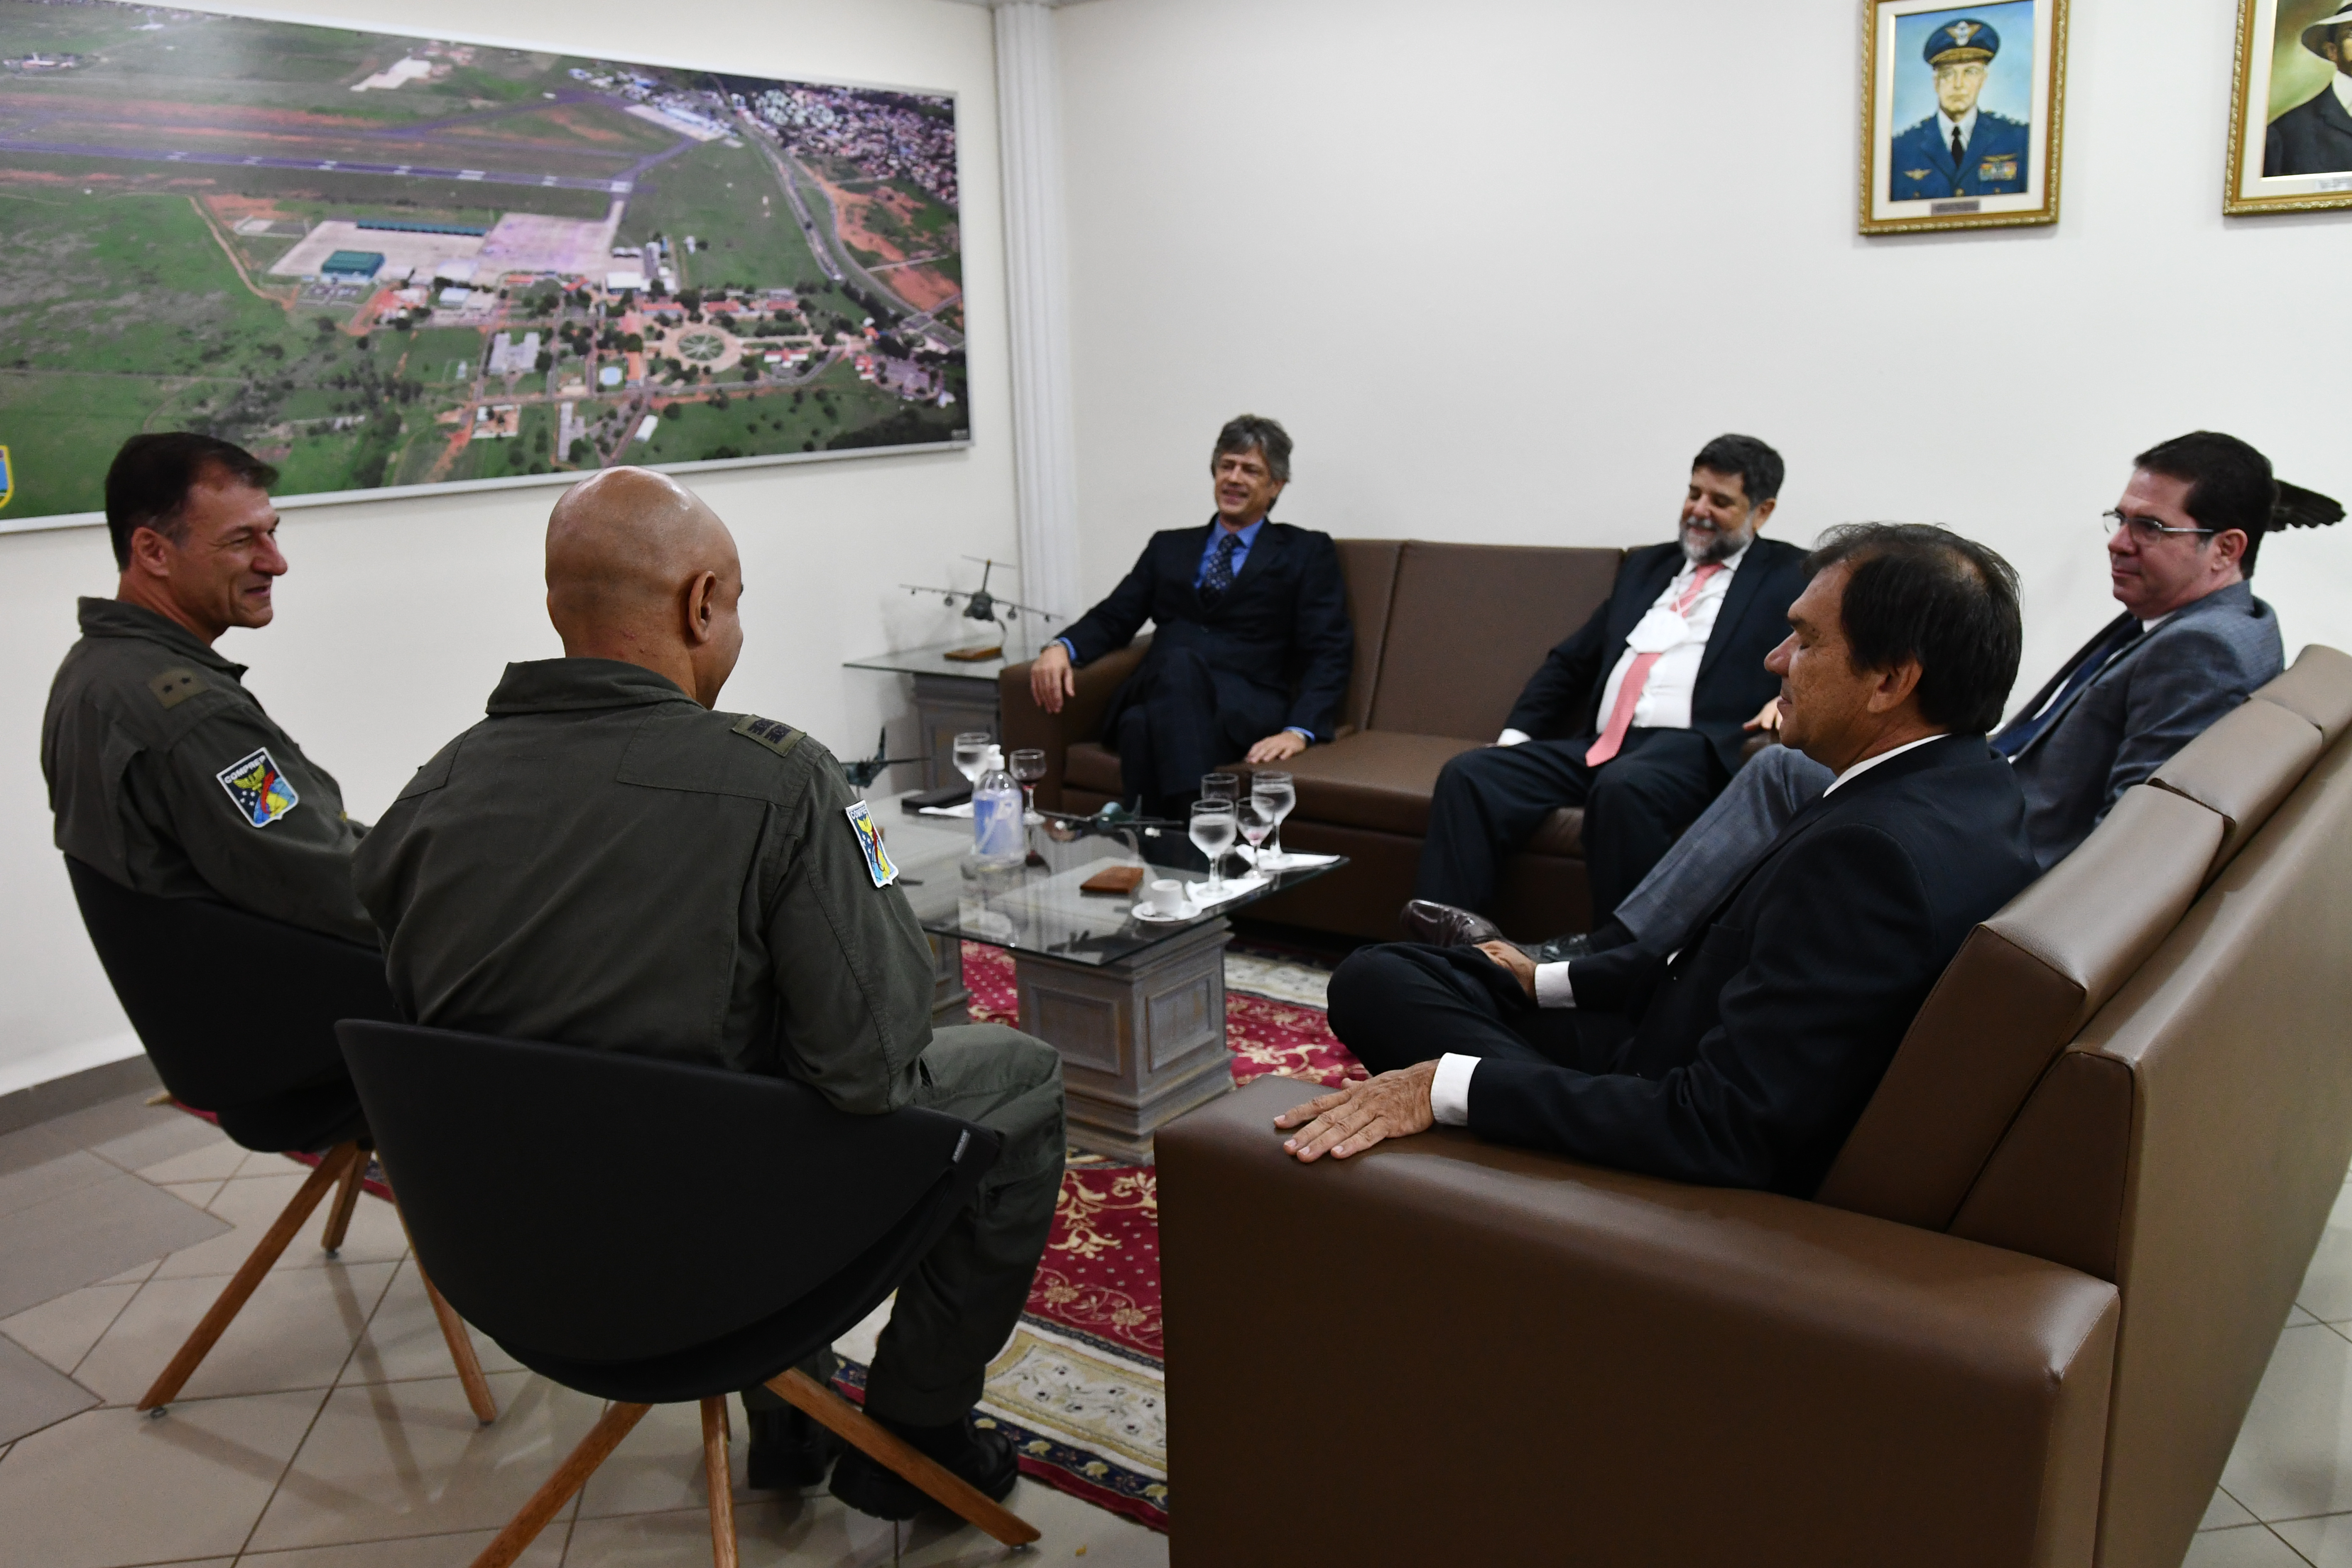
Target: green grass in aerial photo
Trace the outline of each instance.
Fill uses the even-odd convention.
[[[711,141],[654,166],[638,178],[621,231],[626,243],[638,243],[658,232],[676,250],[682,287],[793,288],[804,282],[824,282],[824,273],[810,252],[772,163],[757,149]],[[696,252],[687,255],[683,243],[689,235],[697,241]]]

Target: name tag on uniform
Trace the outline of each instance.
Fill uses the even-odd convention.
[[[845,808],[845,813],[864,855],[873,884],[877,889],[887,886],[898,878],[898,870],[887,857],[877,825],[874,821],[866,803],[861,800]]]
[[[299,804],[299,795],[264,747],[220,771],[215,777],[251,826],[264,828],[285,816]]]

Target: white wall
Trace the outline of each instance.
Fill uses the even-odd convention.
[[[734,529],[746,564],[746,653],[721,701],[802,726],[845,755],[867,755],[877,726],[904,707],[896,678],[839,669],[842,659],[947,637],[953,618],[894,589],[898,581],[974,582],[961,554],[1013,555],[1013,517],[991,26],[984,9],[937,0],[773,0],[668,13],[657,32],[678,58],[752,72],[950,89],[960,94],[964,262],[969,299],[974,445],[964,451],[709,473],[691,481]],[[415,766],[478,716],[505,662],[561,654],[541,610],[541,536],[554,489],[523,489],[432,500],[384,500],[288,511],[279,537],[291,566],[270,628],[229,633],[221,651],[252,667],[247,682],[310,754],[338,775],[355,816],[378,816]],[[16,760],[0,783],[0,1092],[136,1050],[82,931],[56,850],[37,756],[48,677],[75,635],[75,595],[111,594],[115,574],[102,528],[0,537],[0,649],[16,676],[0,694],[0,729]],[[450,0],[424,0],[401,11],[404,27],[482,33],[629,58],[648,37],[645,7],[521,0],[491,13]],[[315,0],[301,14],[365,23],[382,11],[348,0]]]
[[[1244,408],[1282,417],[1297,441],[1297,482],[1277,514],[1343,535],[1623,545],[1664,540],[1698,445],[1726,428],[1763,436],[1790,463],[1777,534],[1807,543],[1823,525],[1861,518],[1945,521],[1994,544],[2025,576],[2030,684],[2110,615],[2097,522],[2145,446],[2198,426],[2239,433],[2271,455],[2282,477],[2352,500],[2334,286],[2352,256],[2352,212],[2227,221],[2220,214],[2235,0],[2074,0],[2061,223],[2054,228],[1863,240],[1854,234],[1858,7],[1706,0],[1664,6],[1557,0],[1105,0],[1060,12],[1072,238],[1073,335],[1087,593],[1108,589],[1150,531],[1205,518],[1207,447],[1220,421]],[[2306,640],[2352,647],[2352,526],[2268,541],[2255,585],[2281,611],[2290,655]]]

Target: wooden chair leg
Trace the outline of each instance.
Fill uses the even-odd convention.
[[[332,1184],[360,1155],[355,1142],[345,1142],[330,1151],[300,1187],[162,1373],[139,1402],[138,1409],[151,1411],[171,1402],[215,1343]]]
[[[729,1447],[730,1427],[725,1395],[703,1398],[700,1405],[714,1568],[739,1568],[738,1545],[732,1506]]]
[[[417,1268],[473,1414],[485,1426],[496,1420],[499,1411],[463,1320],[444,1299],[418,1262]]]
[[[443,1298],[415,1254],[413,1236],[407,1230],[404,1214],[399,1207],[396,1191],[394,1195],[395,1213],[409,1242],[411,1261],[415,1264],[474,1415],[485,1426],[496,1421],[498,1410],[463,1320]]]
[[[1038,1531],[895,1435],[795,1367],[767,1382],[766,1387],[926,1493],[937,1502],[1007,1546],[1020,1546],[1039,1540]]]
[[[584,1483],[651,1407],[643,1404],[614,1403],[551,1476],[475,1561],[472,1568],[509,1568],[560,1510]]]
[[[362,1188],[363,1175],[368,1163],[368,1155],[362,1151],[347,1166],[328,1216],[321,1238],[321,1246],[329,1258],[337,1257],[345,1238],[351,1218]]]

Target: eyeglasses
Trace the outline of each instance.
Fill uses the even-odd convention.
[[[2161,537],[2178,535],[2210,535],[2221,531],[2206,528],[2183,528],[2166,525],[2151,518],[2126,516],[2118,509],[2111,509],[2101,514],[2103,531],[2111,535],[2118,529],[2128,529],[2135,543],[2144,546],[2154,545]]]

